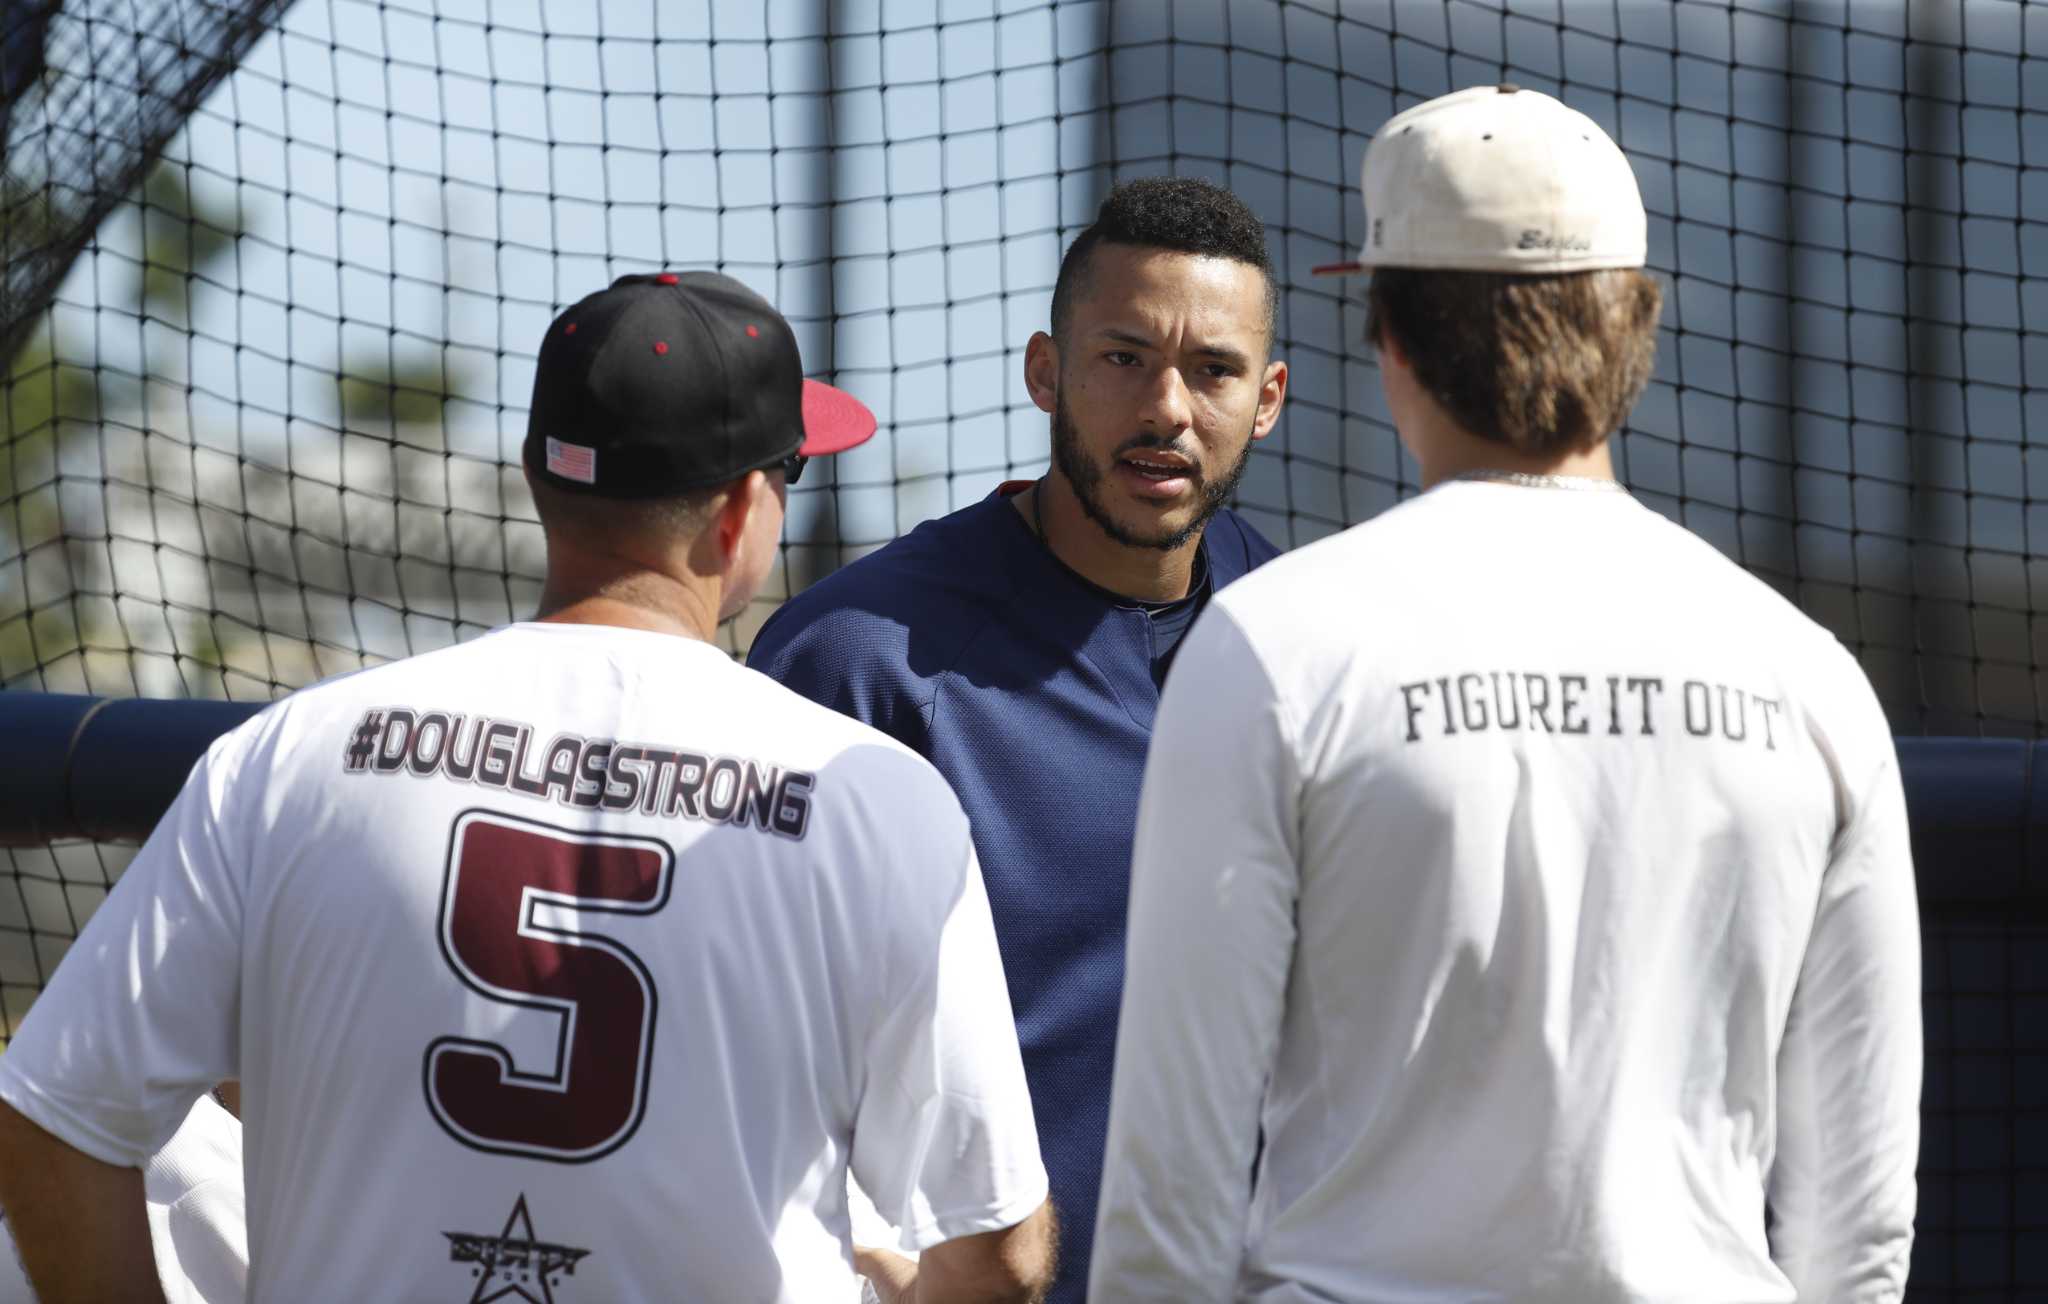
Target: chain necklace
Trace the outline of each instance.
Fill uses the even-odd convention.
[[[1527,488],[1572,490],[1581,492],[1628,493],[1627,487],[1616,480],[1599,477],[1532,473],[1504,470],[1481,469],[1466,472],[1451,478],[1456,481],[1501,483]]]

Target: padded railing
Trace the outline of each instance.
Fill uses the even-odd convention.
[[[1911,819],[1923,917],[1923,1009],[1926,1037],[1920,1212],[1911,1294],[1914,1299],[2010,1299],[2048,1286],[2048,911],[2048,742],[1910,737],[1897,741]],[[133,840],[146,837],[207,745],[260,710],[260,704],[0,693],[0,845],[36,846],[64,839]]]

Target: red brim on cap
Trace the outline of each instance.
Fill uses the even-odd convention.
[[[802,415],[805,438],[798,452],[807,457],[823,456],[845,451],[867,441],[877,430],[877,420],[865,404],[848,393],[806,378],[802,391]]]

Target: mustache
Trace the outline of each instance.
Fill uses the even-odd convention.
[[[1185,460],[1189,465],[1183,474],[1198,486],[1205,482],[1205,477],[1197,449],[1180,447],[1180,441],[1164,439],[1154,434],[1142,433],[1125,440],[1113,449],[1109,457],[1112,462],[1120,460],[1129,453],[1144,451],[1170,452]]]

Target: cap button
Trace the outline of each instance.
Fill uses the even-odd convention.
[[[664,285],[679,285],[679,276],[673,273],[664,272],[655,277],[656,283]]]
[[[1498,93],[1503,94],[1512,94],[1517,93],[1521,89],[1518,85],[1511,83],[1500,83],[1497,88]]]

